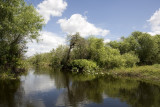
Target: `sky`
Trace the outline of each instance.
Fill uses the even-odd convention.
[[[41,53],[48,52],[62,44],[62,45],[66,43],[66,36],[69,34],[74,34],[78,31],[82,37],[86,38],[93,35],[99,38],[104,38],[104,42],[107,42],[115,40],[119,40],[122,36],[126,37],[130,35],[134,31],[139,31],[148,33],[154,36],[156,34],[160,34],[160,0],[24,0],[29,4],[33,4],[37,11],[45,20],[46,25],[44,26],[42,31],[40,31],[41,36],[39,37],[40,41],[38,43],[35,41],[27,43],[28,49],[27,56],[31,56],[37,53]]]

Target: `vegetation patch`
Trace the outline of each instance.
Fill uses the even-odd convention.
[[[73,72],[74,72],[81,73],[79,72],[83,73],[85,73],[83,72],[92,74],[96,73],[99,69],[99,68],[95,62],[84,59],[80,59],[72,61],[70,65],[71,65],[72,71]]]
[[[15,74],[11,74],[10,72],[0,72],[0,80],[9,79],[16,79],[15,76]]]
[[[155,82],[160,82],[160,65],[158,64],[154,64],[156,65],[152,65],[148,66],[150,65],[142,66],[137,66],[130,68],[124,68],[114,69],[107,72],[107,74],[115,76],[124,77],[128,77],[135,78],[141,80],[145,80]]]

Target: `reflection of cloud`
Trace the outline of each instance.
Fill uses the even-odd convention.
[[[103,99],[109,98],[108,95],[104,94],[103,95]]]
[[[55,81],[50,79],[51,78],[47,75],[34,75],[32,71],[26,76],[28,77],[23,76],[21,77],[21,81],[25,83],[22,84],[22,86],[24,89],[26,95],[35,93],[36,92],[47,92],[51,90],[56,88],[55,85]]]
[[[64,92],[60,94],[56,102],[56,106],[66,106],[68,101],[67,94],[67,93],[64,89]]]

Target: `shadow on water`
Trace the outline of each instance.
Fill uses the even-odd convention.
[[[67,72],[62,72],[58,70],[54,70],[50,68],[38,68],[34,69],[30,69],[27,75],[22,76],[20,80],[0,81],[0,107],[40,107],[63,106],[72,106],[76,107],[81,106],[93,107],[102,106],[107,107],[105,106],[114,107],[126,107],[130,106],[135,107],[158,107],[160,104],[160,87],[158,86],[134,80],[130,80],[117,78],[114,78],[110,76],[97,77],[97,78],[90,76],[71,74]]]
[[[16,107],[13,105],[16,105],[15,96],[15,94],[20,86],[20,80],[11,80],[13,81],[9,80],[0,80],[0,107]]]

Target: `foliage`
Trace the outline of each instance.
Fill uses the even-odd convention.
[[[11,79],[16,79],[14,77],[16,76],[14,74],[10,74],[10,72],[2,72],[1,70],[0,75],[0,80]]]
[[[88,59],[89,53],[88,51],[89,47],[88,48],[89,45],[87,40],[81,37],[80,36],[79,41],[78,40],[76,46],[72,49],[71,54],[71,60],[78,59]]]
[[[89,59],[93,60],[93,61],[97,62],[98,65],[101,65],[102,64],[102,60],[105,56],[104,57],[105,53],[105,49],[103,41],[103,39],[99,39],[94,37],[90,37],[88,40],[89,47],[88,52],[89,50]]]
[[[144,33],[136,31],[137,32],[133,32],[129,37],[125,38],[124,38],[120,41],[119,42],[115,41],[108,43],[107,45],[115,49],[119,49],[121,54],[124,54],[130,52],[134,52],[138,57],[140,59],[139,64],[142,65],[149,65],[159,63],[160,57],[160,45],[159,47],[160,42],[159,35],[153,36],[149,35],[151,34],[145,33]]]
[[[37,39],[37,38],[39,35],[39,29],[40,31],[43,25],[43,20],[36,10],[32,5],[28,5],[22,0],[0,0],[0,68],[5,70],[8,71],[9,69],[13,72],[15,72],[18,70],[15,70],[23,64],[20,62],[24,60],[23,54],[24,55],[26,47],[26,44],[28,40]]]
[[[120,68],[114,69],[109,72],[108,73],[112,75],[120,76],[125,77],[134,77],[134,78],[142,80],[142,79],[147,80],[149,80],[153,82],[153,81],[155,82],[159,82],[160,80],[160,65],[158,64],[154,64],[156,65],[151,65],[139,66],[135,66],[131,68]]]
[[[67,62],[67,57],[68,47],[64,46],[63,46],[62,45],[58,47],[53,53],[53,57],[51,59],[51,63],[52,67],[60,67],[64,66]]]
[[[97,71],[98,69],[99,68],[95,62],[84,59],[80,59],[76,60],[73,60],[71,63],[72,71],[78,72],[82,72],[93,73]]]
[[[44,53],[42,54],[36,54],[28,59],[28,61],[31,65],[32,64],[36,66],[49,66],[51,61],[52,55],[52,53]]]
[[[120,67],[125,65],[125,61],[122,57],[117,49],[109,48],[111,47],[105,46],[105,45],[103,41],[103,39],[99,39],[94,37],[92,37],[88,39],[89,45],[89,59],[91,59],[96,62],[97,62],[97,64],[101,67],[105,68],[110,69],[117,67]]]
[[[158,46],[158,52],[156,56],[155,61],[156,62],[159,64],[160,64],[160,35],[155,35],[153,38],[155,42]]]
[[[125,59],[122,58],[124,57],[122,57],[117,49],[109,48],[111,47],[107,47],[105,48],[106,52],[106,55],[108,55],[103,58],[105,62],[104,61],[105,66],[104,67],[108,69],[113,69],[114,68],[121,67],[125,66]]]
[[[125,61],[125,67],[132,67],[136,65],[136,63],[140,62],[139,61],[138,55],[137,57],[135,54],[131,53],[126,53],[122,55],[122,56]]]
[[[122,37],[120,41],[112,41],[109,43],[105,44],[103,39],[102,38],[98,38],[91,36],[88,38],[84,38],[79,35],[79,32],[74,35],[69,35],[68,38],[68,44],[66,45],[60,46],[55,50],[49,53],[52,53],[52,56],[50,58],[51,64],[54,68],[58,67],[62,67],[68,68],[80,72],[80,71],[84,72],[87,69],[87,70],[92,68],[86,68],[91,64],[90,61],[95,63],[101,68],[106,69],[110,69],[128,67],[133,67],[137,65],[147,65],[159,63],[160,59],[160,36],[158,35],[152,36],[149,34],[136,31],[132,33],[129,37],[125,38],[126,37]],[[39,60],[42,58],[38,58]]]
[[[146,64],[152,64],[156,63],[155,61],[157,57],[158,53],[158,44],[154,41],[153,37],[148,34],[144,33],[144,34],[139,36],[138,38],[138,42],[140,45],[139,49],[137,51],[138,55],[140,59],[141,63]]]

